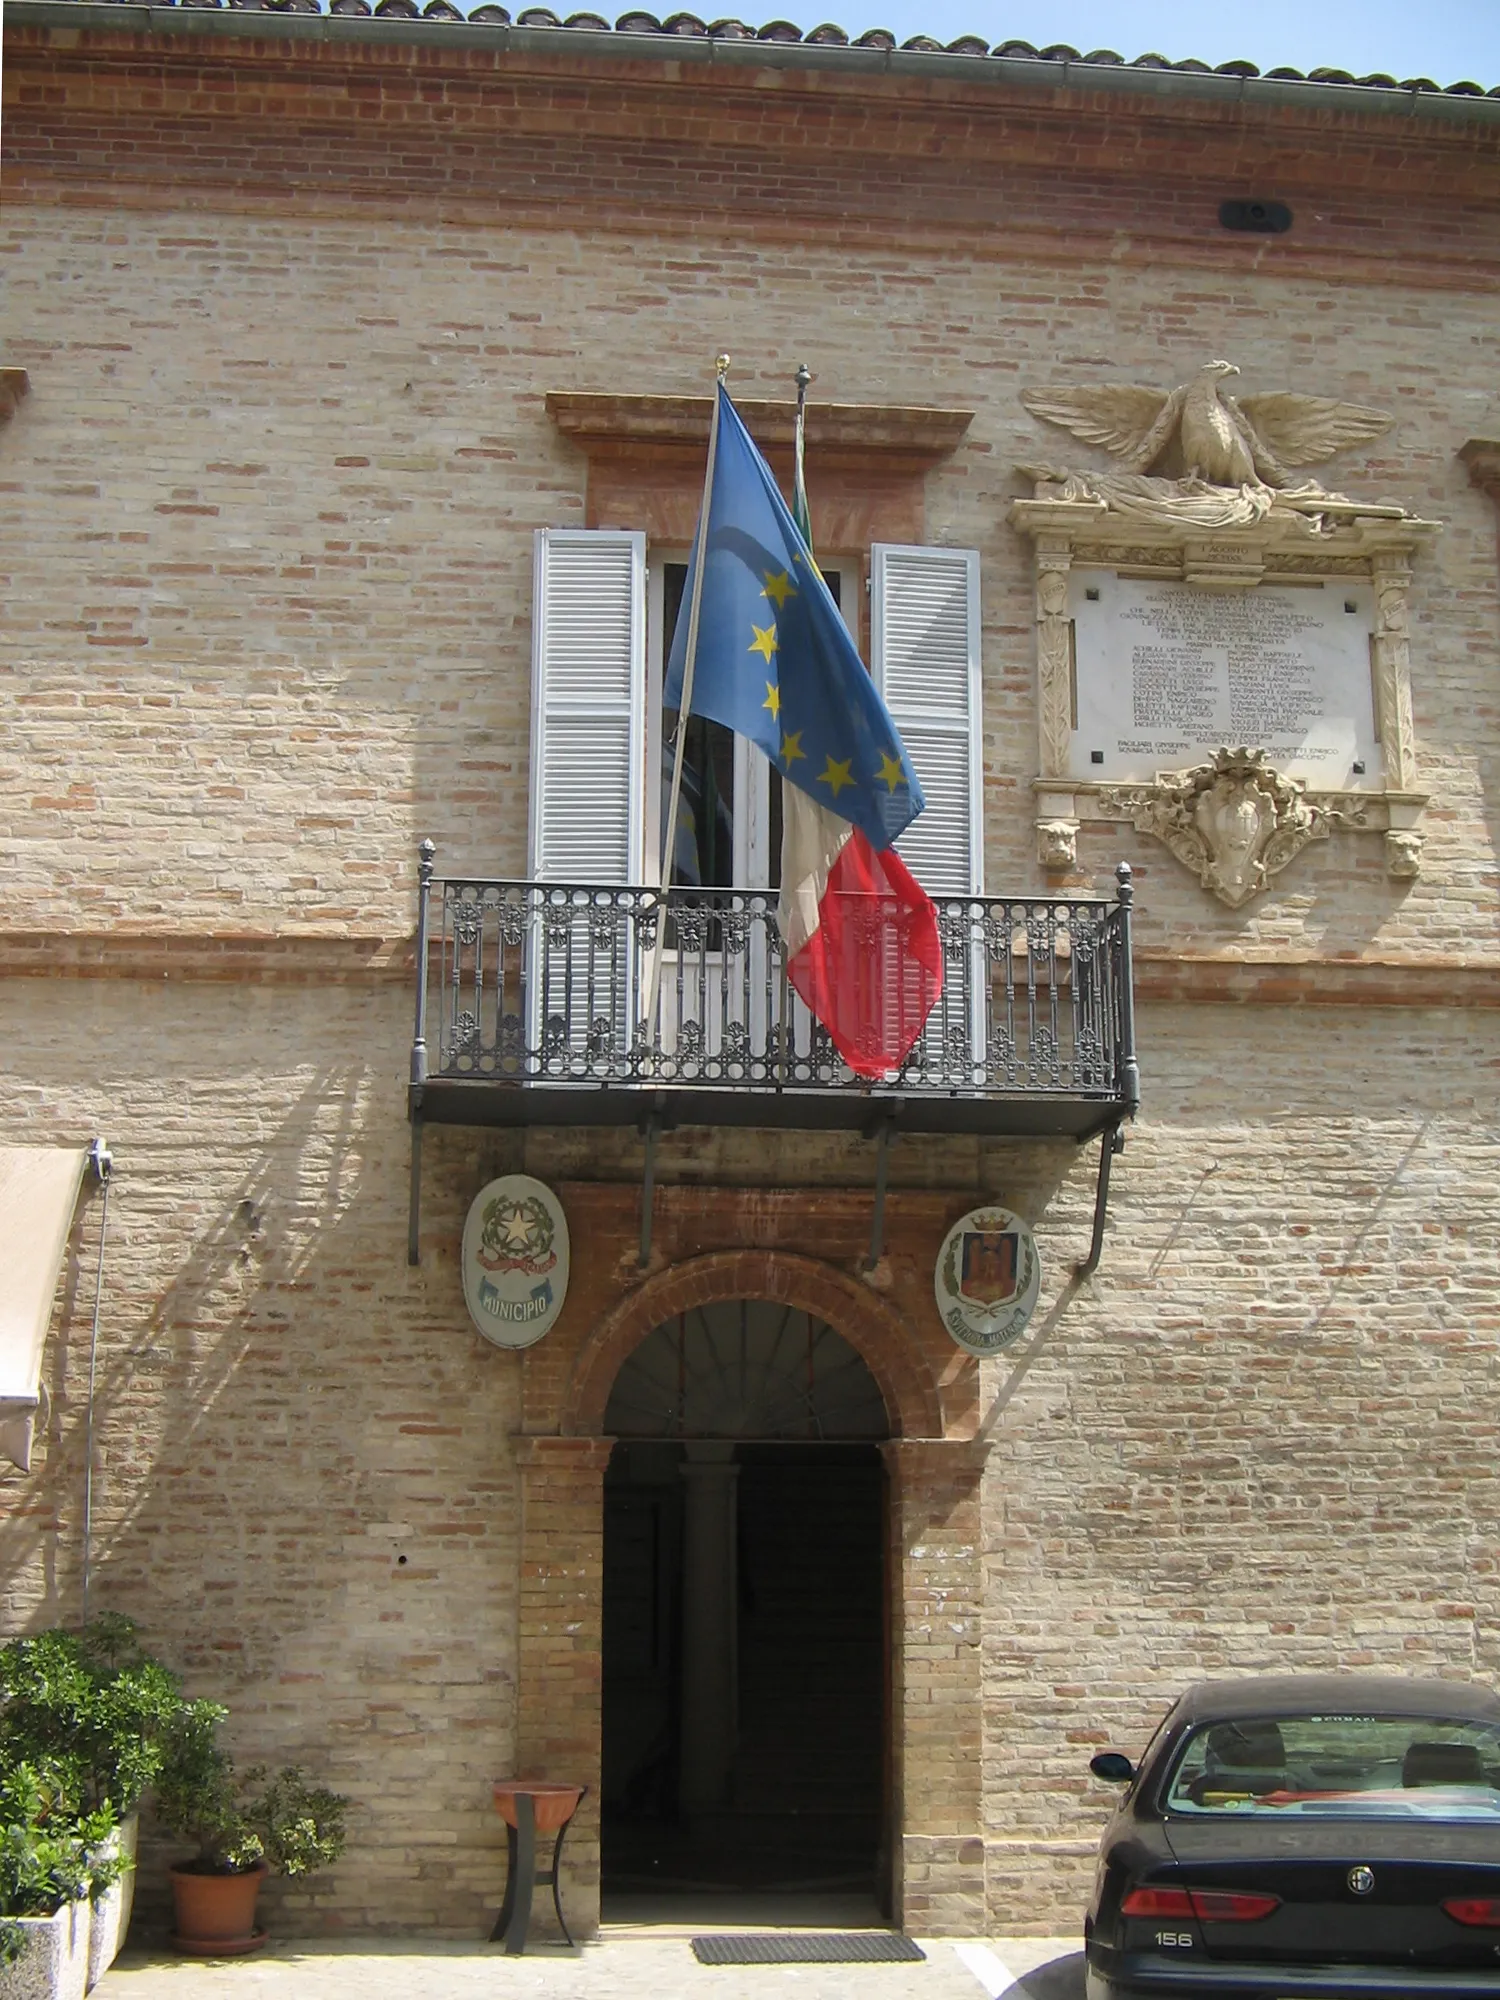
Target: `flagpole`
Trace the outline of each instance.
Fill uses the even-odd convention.
[[[795,430],[794,515],[799,529],[808,543],[810,554],[812,550],[810,515],[806,497],[805,470],[805,408],[807,391],[813,376],[804,361],[796,372],[797,398]]]
[[[804,360],[798,367],[795,377],[797,392],[794,438],[793,518],[815,564],[805,478],[805,405],[812,374]],[[781,887],[778,902],[778,928],[786,935],[786,899],[792,890],[786,863],[788,838],[793,818],[803,810],[799,802],[788,797],[783,780],[782,851],[780,874]],[[783,956],[780,998],[779,1062],[784,1082],[790,1055],[787,1021],[789,982],[786,964]]]
[[[674,863],[687,723],[691,710],[704,576],[706,546],[720,421],[720,390],[731,362],[728,354],[716,356],[716,376],[704,487],[695,549],[683,678],[679,704],[673,768],[661,868],[662,875],[657,927],[649,970],[644,1019],[652,1039],[656,1040],[661,968],[665,939],[668,895]]]

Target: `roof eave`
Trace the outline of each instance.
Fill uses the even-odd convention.
[[[104,0],[9,0],[3,12],[7,25],[153,35],[190,35],[461,50],[632,63],[706,64],[719,68],[841,73],[1029,89],[1233,104],[1249,109],[1290,108],[1459,123],[1500,125],[1500,96],[1237,75],[1179,68],[940,53],[692,36],[282,12],[267,10],[163,7]]]

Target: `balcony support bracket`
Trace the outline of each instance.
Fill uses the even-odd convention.
[[[1081,1283],[1094,1273],[1101,1258],[1107,1213],[1112,1161],[1116,1154],[1123,1152],[1125,1141],[1121,1123],[1116,1121],[1102,1131],[1091,1244],[1087,1257],[1075,1266],[1075,1281]]]
[[[416,1267],[420,1265],[419,1223],[420,1211],[423,1123],[420,1106],[414,1103],[411,1113],[411,1139],[407,1260],[409,1266]]]
[[[881,1119],[878,1128],[875,1186],[870,1242],[867,1255],[861,1268],[867,1273],[875,1270],[884,1252],[884,1226],[889,1152],[900,1110],[900,1100],[896,1100]]]
[[[654,1111],[642,1121],[641,1128],[645,1143],[638,1256],[638,1266],[643,1271],[649,1267],[652,1251],[655,1173],[657,1140],[663,1124],[661,1113]]]

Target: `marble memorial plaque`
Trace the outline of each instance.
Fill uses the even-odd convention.
[[[1201,764],[1219,747],[1263,749],[1277,769],[1317,790],[1379,790],[1384,766],[1375,731],[1370,641],[1375,619],[1374,591],[1366,580],[1332,579],[1309,585],[1264,584],[1231,593],[1208,591],[1180,582],[1127,578],[1106,570],[1074,567],[1070,577],[1069,613],[1074,622],[1077,709],[1068,775],[1095,783],[1148,782],[1159,773]]]

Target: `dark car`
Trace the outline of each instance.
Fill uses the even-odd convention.
[[[1103,1838],[1086,1932],[1087,2000],[1137,2000],[1232,1995],[1238,2000],[1373,2000],[1373,1996],[1445,1996],[1450,2000],[1500,1997],[1500,1698],[1479,1686],[1448,1681],[1335,1675],[1249,1679],[1199,1685],[1174,1704],[1136,1766],[1114,1751],[1093,1758],[1095,1776],[1128,1786]]]

